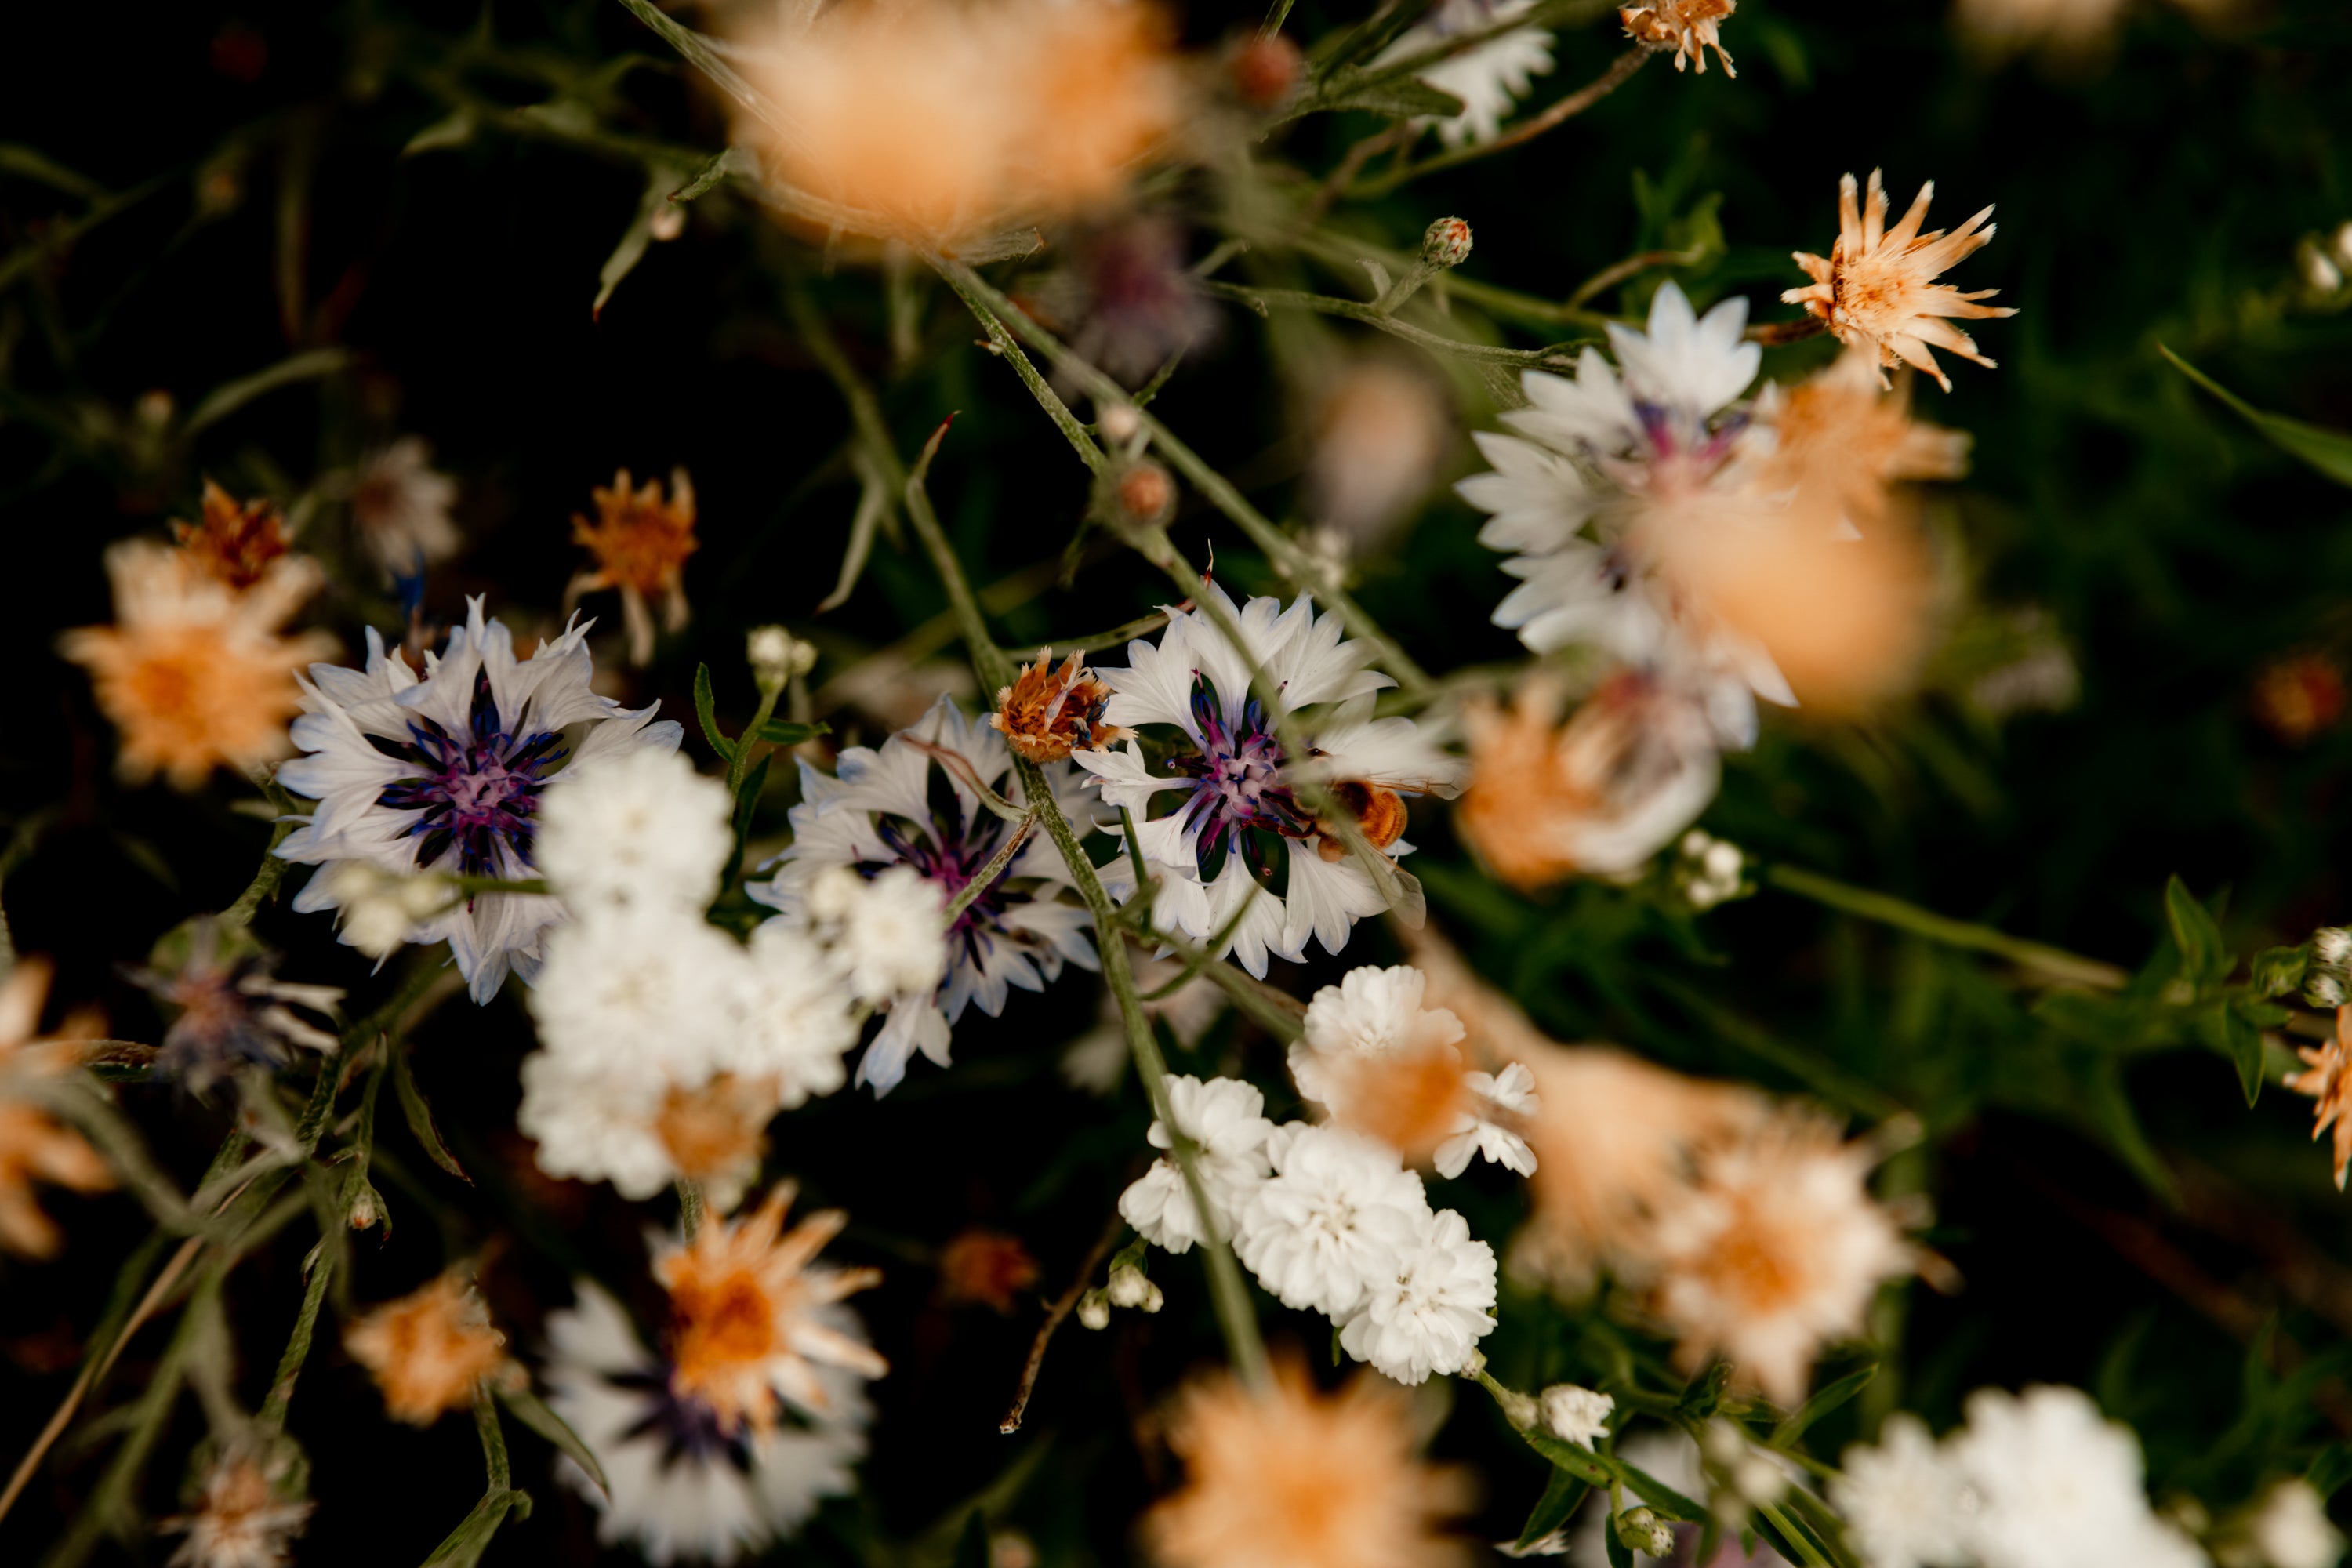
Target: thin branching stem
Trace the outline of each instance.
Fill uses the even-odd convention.
[[[1470,342],[1434,332],[1402,321],[1378,305],[1300,290],[1255,289],[1210,280],[1198,285],[1204,292],[1246,305],[1263,316],[1275,309],[1299,310],[1355,321],[1434,353],[1483,363],[1514,367],[1574,370],[1580,339],[1528,351]]]
[[[1403,163],[1380,175],[1349,188],[1347,195],[1370,197],[1382,195],[1421,176],[1448,169],[1524,144],[1592,107],[1637,72],[1655,50],[1648,46],[1638,46],[1619,56],[1600,78],[1485,142],[1467,143],[1414,163]]]

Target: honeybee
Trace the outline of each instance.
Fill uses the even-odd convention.
[[[1338,781],[1327,786],[1334,804],[1349,814],[1367,840],[1376,848],[1385,849],[1401,837],[1407,824],[1407,809],[1398,793],[1370,783],[1356,781]],[[1344,858],[1349,851],[1344,842],[1328,832],[1318,840],[1318,853],[1325,861],[1335,863]]]

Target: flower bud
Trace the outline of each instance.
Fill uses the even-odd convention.
[[[686,226],[687,215],[684,206],[675,202],[667,200],[656,208],[647,222],[647,231],[651,239],[657,242],[674,241],[682,235]]]
[[[1122,1265],[1111,1271],[1104,1294],[1113,1306],[1133,1309],[1141,1307],[1152,1289],[1151,1283],[1141,1270],[1130,1265]]]
[[[1517,1430],[1525,1431],[1535,1427],[1543,1416],[1537,1398],[1496,1384],[1493,1389],[1499,1406],[1510,1425]]]
[[[1101,434],[1113,444],[1122,446],[1133,439],[1142,427],[1139,414],[1130,404],[1114,403],[1100,410],[1097,419],[1097,426]]]
[[[1297,46],[1284,35],[1256,37],[1243,44],[1229,56],[1225,68],[1237,98],[1252,108],[1268,110],[1280,106],[1289,97],[1301,74],[1303,57]]]
[[[1425,231],[1421,252],[1422,260],[1429,267],[1444,269],[1456,267],[1468,258],[1472,249],[1472,233],[1469,224],[1457,217],[1445,217],[1433,221]]]
[[[1636,1507],[1618,1515],[1614,1522],[1618,1541],[1629,1550],[1658,1557],[1669,1556],[1675,1552],[1675,1543],[1672,1530],[1647,1507]]]
[[[747,635],[746,656],[756,682],[763,693],[813,669],[817,654],[814,647],[793,637],[784,626],[772,625],[754,628]]]
[[[2333,294],[2344,285],[2343,272],[2325,250],[2307,241],[2297,247],[2296,261],[2305,284],[2312,293],[2324,295]]]
[[[1128,466],[1114,480],[1114,492],[1122,521],[1133,526],[1155,526],[1164,521],[1172,511],[1176,495],[1175,482],[1166,468],[1151,459],[1141,459]]]
[[[363,1231],[376,1225],[380,1217],[380,1212],[373,1191],[363,1186],[352,1202],[348,1215],[349,1227],[356,1231]]]
[[[2347,999],[2344,982],[2335,974],[2323,972],[2313,975],[2305,983],[2305,998],[2314,1008],[2325,1010],[2342,1006]]]
[[[1087,1329],[1098,1331],[1108,1328],[1110,1319],[1110,1306],[1100,1291],[1088,1291],[1081,1300],[1076,1310],[1078,1321]]]
[[[2343,969],[2352,959],[2352,931],[2342,928],[2322,928],[2315,931],[2311,939],[2311,949],[2314,958],[2321,964],[2331,969]]]
[[[2340,264],[2352,267],[2352,221],[2348,221],[2339,226],[2332,237],[2331,247],[2335,257]]]
[[[1561,1384],[1546,1388],[1540,1396],[1542,1419],[1547,1429],[1562,1440],[1591,1450],[1597,1439],[1608,1434],[1608,1418],[1614,1409],[1614,1398],[1576,1384]]]
[[[1160,1287],[1147,1280],[1145,1296],[1140,1304],[1140,1310],[1148,1315],[1157,1313],[1161,1310],[1165,1303],[1164,1294]]]

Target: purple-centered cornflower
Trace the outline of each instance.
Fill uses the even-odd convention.
[[[942,700],[919,722],[889,737],[879,749],[854,747],[841,752],[834,776],[802,763],[803,800],[789,815],[795,840],[775,861],[772,879],[749,886],[751,896],[795,919],[803,915],[809,884],[828,867],[847,865],[869,879],[892,865],[908,865],[937,887],[942,906],[963,891],[1009,840],[1013,826],[984,805],[976,783],[1020,805],[1026,799],[1003,735]],[[1087,910],[1074,900],[1068,868],[1043,832],[1026,838],[1000,875],[961,911],[949,931],[946,975],[933,994],[896,999],[857,1068],[856,1081],[884,1094],[899,1081],[917,1050],[942,1068],[950,1063],[950,1028],[970,1004],[992,1016],[999,1016],[1012,987],[1039,991],[1070,963],[1089,970],[1098,967]],[[1042,767],[1065,814],[1084,825],[1095,809],[1067,763]]]
[[[521,660],[504,625],[485,618],[478,597],[439,656],[426,651],[422,679],[370,628],[364,670],[312,665],[291,739],[307,754],[280,767],[278,782],[315,804],[276,852],[287,860],[321,865],[293,902],[304,912],[337,907],[332,867],[353,860],[402,875],[426,872],[517,880],[537,877],[532,847],[540,791],[558,770],[592,759],[647,747],[675,751],[683,734],[677,722],[650,722],[656,706],[630,711],[589,689],[593,662],[583,640],[592,623],[578,622]],[[427,944],[446,940],[478,1003],[494,996],[510,969],[529,979],[537,969],[543,931],[564,917],[561,901],[542,895],[489,892],[465,900],[412,927],[406,941]]]
[[[1174,727],[1180,744],[1167,758],[1173,777],[1150,773],[1142,745],[1075,752],[1072,759],[1095,775],[1105,803],[1130,813],[1143,858],[1158,884],[1151,908],[1155,925],[1202,942],[1230,931],[1223,948],[1262,978],[1270,953],[1298,960],[1310,936],[1337,954],[1356,921],[1387,906],[1370,874],[1310,816],[1295,788],[1309,778],[1339,794],[1455,794],[1462,764],[1436,752],[1409,718],[1372,718],[1370,696],[1392,679],[1369,668],[1370,644],[1346,640],[1338,616],[1318,616],[1306,595],[1286,609],[1273,597],[1255,598],[1236,609],[1219,585],[1204,582],[1198,599],[1216,603],[1239,624],[1247,656],[1226,638],[1206,609],[1173,610],[1160,643],[1130,642],[1126,668],[1097,666],[1097,676],[1113,690],[1102,717],[1122,728]],[[1134,871],[1124,855],[1102,868],[1104,886],[1122,898],[1133,895]],[[1251,688],[1251,664],[1263,670],[1280,710],[1279,726]],[[1175,809],[1150,816],[1155,796],[1181,791]],[[1370,835],[1391,856],[1411,850],[1401,839]],[[1276,730],[1290,730],[1304,754],[1289,756]]]

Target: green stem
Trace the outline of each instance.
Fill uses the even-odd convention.
[[[944,910],[943,918],[951,929],[969,906],[996,884],[1024,845],[1034,826],[1035,817],[1034,812],[1024,815],[1020,824],[1003,847],[969,880]]]
[[[762,690],[751,721],[741,732],[728,767],[727,786],[730,797],[739,795],[751,759],[759,731],[772,716],[783,688],[779,684]]]
[[[1076,416],[1013,340],[1003,318],[987,305],[974,289],[985,287],[969,268],[958,268],[940,274],[982,323],[999,356],[1004,358],[1092,472],[1104,473],[1112,462],[1096,443],[1087,426]],[[1121,403],[1127,402],[1125,390],[1114,384],[1108,397]],[[1100,403],[1107,396],[1103,391],[1090,387]]]
[[[1509,128],[1487,142],[1468,143],[1415,163],[1400,163],[1381,175],[1347,191],[1349,195],[1378,196],[1420,176],[1447,169],[1515,147],[1547,132],[1606,97],[1639,69],[1655,50],[1646,46],[1637,46],[1622,54],[1600,78]]]
[[[473,1411],[485,1458],[487,1477],[491,1489],[504,1489],[510,1486],[510,1466],[501,1424],[486,1382],[478,1382],[474,1393]]]
[[[1948,946],[1990,953],[2038,973],[2053,983],[2105,990],[2121,989],[2130,979],[2127,970],[2049,945],[2011,936],[1989,926],[1950,919],[1889,895],[1853,886],[1795,866],[1774,864],[1761,868],[1759,879],[1769,885],[1838,910],[1917,934]]]
[[[1234,486],[1147,410],[1137,409],[1137,416],[1167,459],[1283,571],[1303,582],[1316,572],[1305,551],[1248,502]],[[1093,396],[1106,402],[1125,397],[1117,381],[1079,357],[1016,309],[968,266],[936,255],[927,258],[971,308],[993,338],[1005,330],[1034,348]],[[1431,678],[1342,591],[1332,587],[1322,594],[1351,632],[1373,645],[1382,666],[1408,689],[1429,686]],[[1050,414],[1058,398],[1030,365],[1023,378]],[[1018,371],[1026,359],[1016,345],[1008,353]]]
[[[680,1223],[683,1238],[689,1245],[695,1241],[702,1226],[706,1210],[704,1196],[698,1181],[681,1176],[676,1184],[680,1210]]]
[[[1204,292],[1246,305],[1263,316],[1275,308],[1301,310],[1356,321],[1429,350],[1482,363],[1572,371],[1576,363],[1575,351],[1585,339],[1529,351],[1468,342],[1410,325],[1375,303],[1368,303],[1300,290],[1255,289],[1211,280],[1197,285]]]
[[[323,1249],[312,1268],[299,1315],[281,1358],[258,1420],[271,1433],[282,1430],[296,1383],[312,1344],[316,1326],[330,1279],[334,1271],[336,1255],[332,1250]]]

